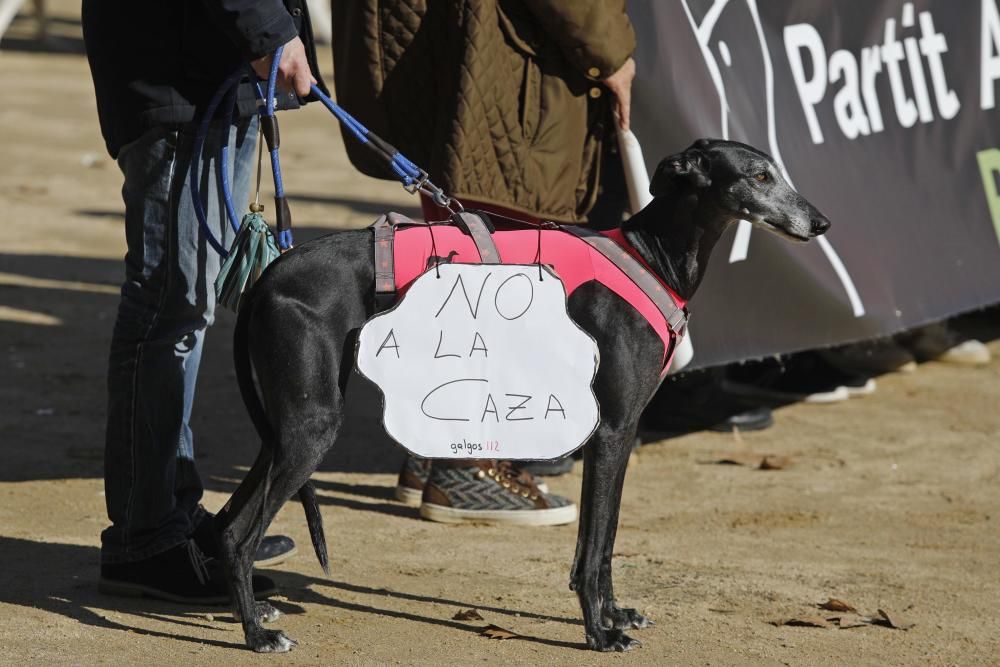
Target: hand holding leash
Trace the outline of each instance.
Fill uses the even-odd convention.
[[[305,48],[300,38],[296,36],[284,45],[280,53],[277,71],[277,87],[285,92],[294,92],[300,97],[307,97],[310,93],[311,85],[318,83],[311,71],[306,55]],[[250,63],[253,70],[259,78],[266,81],[270,74],[274,55],[270,54],[255,60]]]

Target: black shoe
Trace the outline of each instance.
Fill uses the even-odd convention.
[[[191,605],[228,605],[231,599],[224,574],[218,560],[205,556],[192,539],[182,544],[142,561],[119,564],[102,564],[98,588],[102,593],[127,597],[145,597]],[[277,588],[270,578],[254,574],[252,583],[255,599],[263,599],[277,593]]]
[[[757,431],[764,430],[772,426],[774,422],[771,408],[764,406],[756,406],[731,415],[719,422],[709,425],[706,430],[717,432],[730,432],[737,429],[741,431]]]
[[[851,395],[844,383],[855,378],[829,365],[817,354],[806,352],[789,356],[781,362],[768,360],[731,368],[721,386],[728,393],[766,402],[781,404],[800,402],[823,404],[847,400]],[[867,382],[865,378],[860,389]]]
[[[679,434],[690,433],[704,430],[722,433],[728,433],[735,430],[746,431],[760,431],[773,426],[772,410],[766,406],[757,406],[749,408],[731,405],[727,407],[720,404],[713,406],[707,406],[701,410],[650,415],[643,423],[642,428],[646,433]]]
[[[640,427],[645,434],[670,436],[706,430],[717,432],[730,432],[736,429],[743,431],[754,431],[766,429],[773,424],[771,409],[757,401],[745,399],[725,391],[722,386],[722,369],[711,369],[706,371],[689,373],[665,382],[643,415]]]
[[[895,339],[894,337],[860,342],[823,350],[819,352],[828,363],[847,373],[871,377],[893,372],[911,373],[917,369],[917,361],[913,354]]]
[[[255,554],[254,567],[269,567],[277,565],[286,561],[297,553],[296,543],[289,537],[281,535],[275,536],[264,536]],[[192,538],[204,554],[209,557],[215,558],[219,556],[217,540],[214,523],[214,516],[210,514],[201,521],[195,529]]]
[[[282,535],[276,535],[272,536],[265,536],[262,540],[255,555],[254,567],[271,567],[282,563],[289,559],[297,553],[297,548],[294,541],[289,537]]]

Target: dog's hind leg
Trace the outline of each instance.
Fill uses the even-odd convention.
[[[269,608],[254,602],[252,588],[253,557],[268,526],[284,503],[308,482],[310,476],[335,441],[341,420],[341,400],[332,400],[320,410],[311,402],[312,414],[284,414],[283,419],[286,426],[278,430],[276,447],[270,451],[265,447],[254,466],[223,512],[220,533],[223,554],[230,566],[230,580],[234,604],[243,626],[247,645],[256,652],[285,652],[296,643],[279,630],[265,630],[260,623],[267,619]]]
[[[344,374],[340,373],[342,347],[335,342],[348,340],[346,331],[329,331],[321,338],[308,333],[323,330],[308,312],[285,309],[277,318],[271,310],[265,310],[254,323],[254,339],[244,336],[252,316],[241,311],[238,322],[235,350],[237,373],[244,399],[262,440],[262,448],[254,465],[219,517],[221,551],[228,565],[233,602],[240,617],[248,646],[257,652],[285,652],[295,643],[280,631],[263,629],[260,623],[270,610],[254,604],[252,589],[252,560],[266,529],[285,501],[302,489],[336,439],[342,420]],[[318,552],[323,548],[322,526],[311,493],[300,494],[305,504],[312,537]],[[277,345],[274,341],[286,341],[286,330],[302,332],[294,343]],[[260,396],[253,385],[249,361],[252,357],[259,382]],[[319,553],[321,563],[325,565],[325,553]]]

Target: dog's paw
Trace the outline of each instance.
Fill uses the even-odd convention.
[[[652,620],[646,617],[635,609],[631,608],[621,608],[615,607],[608,612],[605,612],[602,618],[603,624],[605,628],[618,630],[631,629],[642,629],[647,628],[655,624]]]
[[[267,601],[254,601],[253,613],[258,622],[263,623],[270,623],[277,620],[282,616],[281,612]],[[236,621],[242,621],[241,615],[238,609],[234,609],[233,614]]]
[[[587,639],[588,646],[593,650],[604,652],[625,652],[642,646],[641,642],[631,638],[619,630],[610,630],[603,633],[601,637],[588,634]]]
[[[279,630],[261,630],[247,637],[247,644],[254,651],[260,653],[280,653],[287,652],[293,647],[299,645],[296,641],[290,638]]]

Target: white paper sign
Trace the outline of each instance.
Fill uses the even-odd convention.
[[[600,360],[596,342],[568,317],[564,284],[546,268],[540,281],[538,266],[509,265],[441,264],[438,278],[433,269],[420,276],[394,308],[372,318],[361,329],[357,351],[357,366],[361,373],[378,385],[384,397],[384,424],[389,435],[414,454],[428,458],[490,458],[522,460],[559,458],[584,444],[599,423],[599,408],[591,386]]]

